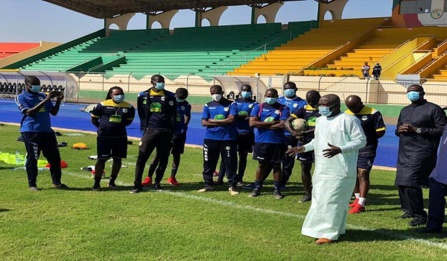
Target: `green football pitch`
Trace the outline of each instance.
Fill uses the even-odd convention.
[[[349,215],[347,232],[334,244],[319,246],[314,243],[314,239],[301,235],[300,230],[310,204],[297,202],[303,194],[298,163],[295,168],[283,200],[277,200],[272,196],[273,188],[271,178],[269,178],[262,195],[256,198],[248,198],[249,191],[242,191],[238,196],[230,196],[225,185],[210,193],[196,193],[202,186],[202,152],[200,148],[186,148],[177,177],[182,186],[174,187],[166,184],[169,168],[163,181],[165,191],[159,192],[150,189],[138,194],[130,194],[137,153],[138,141],[129,146],[128,158],[123,161],[124,166],[118,178],[119,190],[107,190],[107,178],[102,181],[103,190],[95,192],[90,189],[93,184],[90,173],[80,169],[95,163],[87,157],[95,154],[96,135],[66,130],[57,130],[63,134],[57,139],[70,145],[60,148],[62,159],[70,165],[63,170],[63,182],[71,188],[65,191],[52,189],[48,170],[41,171],[38,178],[38,185],[42,191],[28,191],[26,174],[24,170],[12,170],[15,166],[0,163],[0,256],[2,260],[255,260],[444,260],[447,249],[447,239],[436,235],[418,233],[416,228],[410,228],[407,220],[402,219],[397,192],[394,186],[394,171],[373,170],[371,176],[372,185],[365,213]],[[19,135],[18,126],[1,125],[2,143],[0,152],[24,154],[25,150],[21,142],[16,141]],[[245,181],[253,181],[256,162],[249,159]],[[86,150],[74,150],[69,147],[75,142],[84,142],[91,148]],[[106,178],[110,169],[110,163],[106,165]],[[426,199],[428,191],[424,191]]]

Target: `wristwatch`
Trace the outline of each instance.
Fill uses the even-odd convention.
[[[422,130],[421,128],[416,128],[416,132],[417,134],[421,134]]]

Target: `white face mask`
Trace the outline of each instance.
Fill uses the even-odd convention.
[[[217,102],[219,102],[221,100],[222,96],[222,94],[213,94],[212,97],[213,100]]]

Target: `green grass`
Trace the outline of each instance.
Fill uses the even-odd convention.
[[[200,149],[186,148],[178,175],[178,181],[183,185],[178,188],[166,185],[166,192],[147,191],[139,194],[129,194],[137,152],[137,142],[129,146],[129,158],[123,161],[127,168],[123,168],[118,179],[122,186],[117,192],[105,189],[99,192],[90,191],[93,183],[89,172],[81,171],[81,167],[95,164],[86,157],[95,154],[95,134],[76,137],[66,135],[68,131],[59,131],[64,135],[57,138],[70,144],[83,141],[93,149],[80,151],[65,147],[61,148],[62,159],[68,162],[69,167],[63,170],[63,180],[71,189],[67,191],[52,190],[48,171],[41,171],[38,180],[38,186],[43,190],[34,192],[28,190],[25,170],[11,171],[4,163],[0,172],[0,256],[2,260],[233,260],[443,260],[447,246],[446,239],[430,235],[418,234],[415,229],[409,228],[408,221],[398,218],[401,214],[396,190],[393,184],[395,172],[372,170],[372,185],[366,213],[349,216],[347,233],[335,244],[320,246],[314,245],[314,239],[301,235],[300,230],[309,205],[297,203],[303,194],[298,165],[294,171],[289,188],[283,200],[277,200],[271,195],[272,185],[270,178],[262,196],[249,199],[247,190],[236,196],[230,196],[223,185],[218,191],[201,194],[196,192],[202,185],[202,157]],[[0,127],[2,135],[2,152],[25,152],[23,144],[15,140],[19,135],[17,126],[4,126]],[[246,181],[253,181],[256,162],[249,160]],[[111,169],[108,162],[105,174]],[[101,184],[106,187],[107,179]]]

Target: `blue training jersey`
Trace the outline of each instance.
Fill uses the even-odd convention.
[[[237,115],[237,104],[226,99],[222,98],[219,102],[213,101],[207,103],[203,108],[202,116],[201,118],[206,120],[211,119],[226,119],[229,115],[233,115],[236,119]],[[233,124],[224,125],[220,126],[207,126],[204,139],[219,140],[237,140],[237,131],[236,126],[233,122]]]
[[[307,101],[297,96],[296,97],[291,99],[284,96],[280,97],[279,97],[277,102],[287,107],[288,107],[289,111],[292,112],[304,107],[306,104],[307,106]],[[291,133],[286,130],[284,130],[285,135],[291,135]]]
[[[30,109],[34,107],[41,102],[46,98],[46,94],[42,93],[37,93],[35,94],[24,91],[16,97],[16,102],[20,111],[22,112],[23,116],[20,128],[20,132],[54,132],[51,128],[50,112],[54,106],[51,100],[47,101],[37,113],[33,115],[25,115],[25,111]]]
[[[252,129],[249,125],[249,119],[251,112],[253,109],[255,104],[259,104],[255,101],[250,99],[251,100],[240,99],[236,99],[235,102],[237,105],[238,116],[236,119],[236,125],[238,133],[253,132],[253,127]]]
[[[253,109],[251,113],[250,117],[255,117],[262,121],[284,121],[288,119],[290,115],[290,111],[288,107],[277,103],[270,105],[266,103],[261,104],[256,104]],[[265,128],[254,127],[255,141],[257,143],[266,143],[283,144],[285,141],[285,135],[283,130],[273,130]]]

